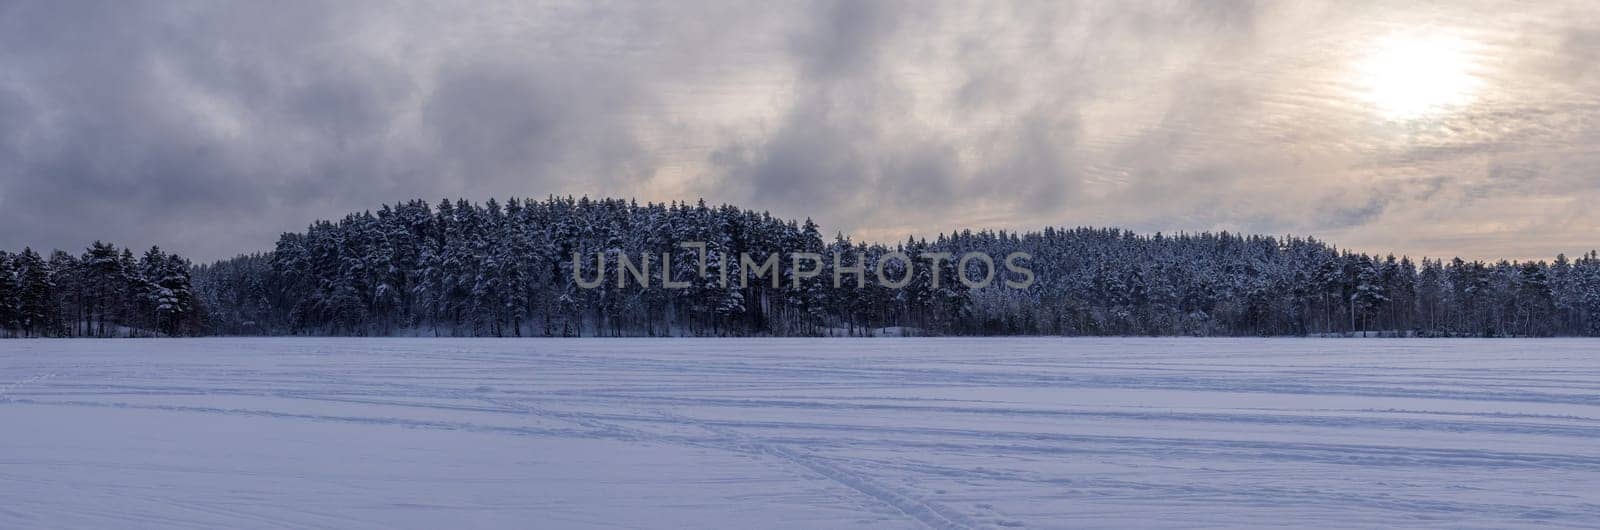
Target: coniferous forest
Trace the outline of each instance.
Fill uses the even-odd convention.
[[[550,198],[543,201],[413,201],[312,224],[304,233],[284,233],[273,250],[200,265],[154,248],[140,254],[96,241],[78,256],[64,251],[0,253],[0,336],[116,337],[225,335],[622,336],[1032,335],[1292,336],[1355,333],[1416,336],[1600,336],[1600,255],[1535,262],[1487,262],[1374,256],[1343,250],[1314,239],[1216,233],[1143,235],[1107,228],[1047,228],[1039,232],[963,231],[886,246],[823,236],[812,221],[798,222],[726,205],[647,204],[611,199]],[[1036,281],[1023,290],[996,283],[976,290],[956,280],[956,264],[944,260],[937,278],[923,255],[980,252],[995,256],[1027,252]],[[795,252],[842,256],[841,268],[865,267],[867,282],[850,273],[836,289],[832,260],[824,260],[822,274],[797,280],[782,266],[777,287],[765,277],[739,282],[740,269],[721,271],[724,256]],[[662,254],[674,251],[673,270],[651,269],[649,286],[606,281],[596,288],[579,287],[573,257]],[[872,279],[879,257],[899,250],[912,258],[909,284],[898,290]],[[698,258],[677,246],[684,241],[705,241],[709,272],[702,276]],[[907,273],[900,261],[887,261],[886,272],[898,279]],[[662,275],[691,282],[688,288],[664,288]],[[595,278],[592,265],[580,265],[583,278]]]

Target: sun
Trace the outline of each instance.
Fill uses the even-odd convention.
[[[1358,65],[1357,80],[1361,96],[1387,119],[1406,120],[1436,115],[1472,104],[1482,81],[1472,73],[1476,66],[1469,42],[1462,39],[1438,35],[1392,35],[1373,41]]]

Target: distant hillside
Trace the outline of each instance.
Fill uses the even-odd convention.
[[[1600,259],[1593,251],[1575,260],[1494,263],[1411,259],[1353,253],[1307,238],[1215,234],[1145,235],[1105,228],[1047,228],[1039,232],[963,231],[885,246],[822,236],[812,221],[798,222],[726,205],[644,204],[612,199],[551,198],[541,201],[406,203],[311,224],[305,233],[284,233],[274,250],[198,266],[154,247],[137,259],[131,251],[97,241],[82,253],[0,252],[0,336],[309,335],[541,336],[1100,335],[1288,336],[1362,334],[1417,336],[1600,336]],[[662,265],[667,252],[673,253],[670,272]]]
[[[206,313],[208,333],[279,334],[509,336],[793,335],[862,334],[885,327],[927,334],[1179,335],[1299,335],[1383,329],[1418,336],[1532,336],[1600,334],[1600,260],[1593,254],[1550,262],[1423,261],[1342,251],[1315,239],[1217,234],[1145,235],[1105,228],[1048,228],[1038,232],[964,231],[887,246],[823,237],[814,225],[725,205],[641,204],[613,199],[550,198],[543,201],[404,203],[313,224],[303,233],[284,234],[273,251],[194,268],[195,293]],[[1035,281],[1025,289],[1007,288],[1002,280],[1021,278],[1001,266],[992,285],[975,289],[957,280],[954,259],[932,268],[928,255],[985,252],[997,261],[1014,252],[1026,252]],[[671,279],[694,282],[690,288],[665,288],[659,262],[647,274],[650,286],[617,287],[615,258],[675,253]],[[854,272],[845,272],[842,286],[833,287],[834,263],[826,259],[818,276],[796,280],[786,255],[797,251],[840,256],[840,269],[864,266],[866,285],[857,287]],[[779,287],[761,277],[740,286],[736,255],[780,253]],[[913,265],[907,286],[895,290],[877,283],[877,263],[892,251],[904,252]],[[597,288],[582,288],[597,255],[607,256],[608,274]],[[710,264],[702,277],[697,255],[677,246],[684,241],[706,241]],[[896,280],[907,274],[901,260],[886,260],[885,275]],[[583,278],[573,275],[573,254],[583,257]],[[729,257],[728,284],[721,282],[721,256]],[[972,266],[968,278],[981,278],[984,267]]]

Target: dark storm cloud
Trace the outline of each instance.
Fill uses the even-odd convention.
[[[258,129],[265,110],[282,104],[281,83],[257,46],[283,47],[279,42],[305,45],[308,30],[296,24],[273,25],[279,16],[205,18],[175,4],[162,4],[159,12],[141,11],[126,3],[66,3],[18,3],[0,19],[0,57],[14,86],[20,86],[30,118],[0,122],[22,145],[5,162],[9,175],[0,188],[0,221],[12,228],[4,232],[5,243],[74,248],[93,238],[112,238],[131,243],[159,243],[213,252],[230,245],[229,235],[283,227],[243,226],[247,219],[259,220],[272,201],[297,202],[303,198],[282,196],[296,188],[290,178],[308,178],[282,171],[293,155],[292,139],[270,137],[241,128]],[[272,33],[267,42],[251,41],[251,28]],[[319,123],[350,111],[342,106],[335,113],[317,115]],[[221,224],[231,231],[216,232],[206,229]],[[183,241],[192,234],[211,241]]]
[[[1011,123],[981,134],[954,133],[913,122],[921,104],[916,78],[901,69],[911,56],[923,61],[940,61],[939,52],[917,44],[925,32],[937,32],[942,13],[928,3],[850,2],[817,3],[791,38],[789,51],[799,71],[795,83],[797,96],[773,135],[714,158],[734,186],[746,190],[746,203],[775,204],[782,215],[809,215],[852,229],[869,228],[869,235],[889,239],[896,230],[923,235],[954,228],[950,214],[978,203],[1034,215],[1065,207],[1079,179],[1070,150],[1074,143],[1076,114],[1070,106],[1038,106],[1004,118]],[[967,77],[955,98],[957,119],[986,113],[990,102],[1013,87],[1007,80],[1014,72],[972,73],[988,63],[981,45],[957,35],[955,75]],[[978,150],[980,161],[963,165],[960,150]]]
[[[568,183],[611,189],[627,184],[632,174],[628,164],[643,157],[629,131],[607,117],[610,111],[644,97],[631,92],[629,81],[610,72],[591,70],[583,64],[543,65],[529,72],[517,64],[478,64],[447,67],[423,110],[424,128],[430,132],[443,173],[461,179],[481,178],[543,184]],[[516,182],[503,182],[513,188]]]
[[[102,4],[40,2],[11,5],[0,22],[0,64],[6,65],[0,108],[6,179],[0,186],[0,223],[12,228],[0,235],[0,246],[36,245],[74,248],[98,237],[134,244],[160,243],[207,258],[269,247],[277,231],[297,229],[311,220],[411,197],[533,195],[573,189],[560,183],[615,184],[641,154],[613,110],[639,98],[628,91],[638,83],[612,70],[609,63],[454,41],[402,13],[386,16],[374,4]],[[380,31],[385,23],[404,34],[391,43],[362,44],[361,29]]]
[[[94,239],[166,246],[203,259],[268,248],[282,230],[399,200],[583,194],[662,200],[728,201],[790,217],[808,217],[861,238],[893,241],[959,227],[1035,228],[1047,224],[1102,224],[1163,231],[1219,229],[1306,233],[1377,250],[1515,257],[1550,255],[1600,226],[1600,216],[1579,206],[1600,197],[1592,146],[1600,137],[1597,10],[1585,3],[1526,6],[1523,23],[1488,25],[1507,6],[1491,3],[1425,7],[1267,2],[870,2],[838,1],[770,3],[416,2],[156,3],[0,2],[0,249],[30,245],[75,249]],[[1362,72],[1396,34],[1400,43],[1466,35],[1472,85],[1466,104],[1420,118],[1382,113],[1414,95]]]
[[[802,29],[792,39],[791,53],[801,61],[805,76],[816,81],[825,81],[847,77],[873,74],[882,47],[896,29],[915,13],[904,8],[915,4],[898,4],[891,2],[856,2],[844,0],[832,0],[820,3]]]
[[[957,190],[955,149],[942,139],[919,131],[894,127],[895,117],[908,114],[912,87],[885,62],[890,45],[900,39],[900,33],[926,22],[925,4],[882,2],[831,1],[812,5],[789,39],[788,53],[799,71],[795,80],[796,99],[773,134],[717,153],[712,159],[726,175],[726,185],[743,190],[742,202],[773,206],[778,213],[794,217],[809,216],[836,223],[884,222],[886,218],[924,206],[947,205]]]

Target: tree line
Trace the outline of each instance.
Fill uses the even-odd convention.
[[[153,247],[136,258],[131,250],[96,241],[79,257],[57,249],[47,259],[29,247],[14,255],[0,250],[0,337],[113,337],[195,335],[209,332],[208,323],[193,293],[190,273],[194,266],[188,260]]]
[[[1593,251],[1574,260],[1488,262],[1377,256],[1343,250],[1312,238],[1211,233],[1142,235],[1109,228],[1055,228],[1026,232],[964,230],[890,245],[860,243],[840,234],[825,239],[811,220],[797,222],[731,206],[552,197],[542,200],[405,202],[312,224],[303,232],[283,234],[274,250],[196,266],[154,248],[141,259],[98,242],[78,258],[58,251],[46,261],[30,250],[0,259],[0,325],[10,335],[105,336],[115,334],[530,336],[791,336],[902,334],[941,335],[1121,335],[1282,336],[1361,333],[1431,336],[1600,336],[1600,258]],[[971,289],[950,259],[931,269],[932,254],[1028,254],[1034,279],[1024,290],[1000,282]],[[579,273],[592,280],[596,256],[613,267],[622,256],[658,255],[674,252],[671,268],[652,267],[648,282],[578,286]],[[737,256],[799,253],[841,257],[822,261],[821,275],[796,278],[788,267],[779,267],[777,284],[738,268]],[[880,259],[898,251],[919,265],[907,270],[900,259],[884,261],[885,274],[897,280],[911,275],[903,288],[888,288],[874,277]],[[704,241],[705,264],[677,245]],[[668,279],[691,282],[686,288],[664,288]],[[840,287],[832,276],[848,271]]]

